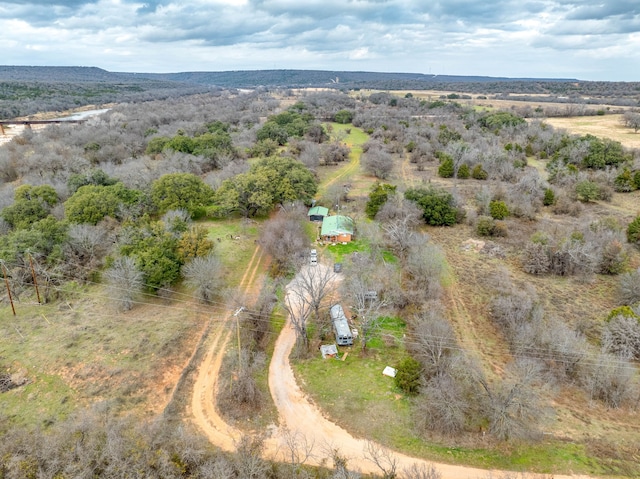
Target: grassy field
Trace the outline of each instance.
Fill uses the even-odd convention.
[[[25,299],[16,304],[17,316],[13,317],[8,306],[2,306],[0,312],[3,341],[0,347],[0,361],[3,367],[26,378],[30,382],[26,387],[14,389],[2,395],[0,414],[8,416],[13,422],[31,425],[44,425],[57,421],[76,408],[98,401],[106,401],[113,409],[153,415],[163,408],[173,385],[173,376],[180,371],[208,315],[188,299],[177,301],[170,305],[155,297],[142,297],[131,312],[117,313],[111,304],[113,300],[101,285],[77,286],[65,295],[63,301],[41,306]]]
[[[559,118],[550,118],[543,120],[555,128],[564,129],[572,133],[582,135],[589,134],[603,138],[609,138],[618,141],[627,148],[640,148],[640,133],[634,133],[633,129],[624,126],[621,114],[611,114],[613,115]]]
[[[237,286],[239,283],[245,271],[243,265],[248,264],[255,249],[257,240],[259,236],[260,223],[265,220],[245,219],[219,219],[221,220],[207,221],[201,224],[209,229],[209,237],[214,243],[214,251],[222,260],[226,267],[225,276],[226,281],[229,286]]]
[[[101,284],[78,285],[70,282],[61,289],[62,301],[38,306],[35,296],[22,295],[16,305],[17,316],[13,317],[9,304],[0,305],[0,333],[3,339],[0,343],[0,367],[28,379],[28,385],[1,394],[0,413],[17,423],[31,425],[49,424],[63,418],[73,410],[98,401],[106,401],[113,409],[142,414],[154,414],[160,412],[170,398],[173,387],[207,322],[229,312],[223,302],[204,307],[179,286],[169,301],[150,294],[141,295],[133,309],[127,313],[116,312],[110,292]],[[239,220],[220,220],[200,223],[208,229],[216,252],[222,259],[225,266],[225,276],[230,286],[237,286],[254,251],[260,222]]]
[[[360,167],[360,157],[362,154],[362,145],[367,141],[369,136],[362,130],[349,124],[349,125],[334,123],[329,123],[333,135],[339,132],[344,132],[345,135],[343,141],[350,149],[349,162],[345,165],[340,165],[319,169],[319,175],[320,185],[317,196],[321,198],[328,188],[334,184],[351,183],[356,176],[361,172]]]

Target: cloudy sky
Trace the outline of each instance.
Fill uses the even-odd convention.
[[[111,71],[145,72],[212,71],[270,69],[320,69],[520,77],[560,77],[587,80],[640,81],[640,0],[145,0],[0,0],[0,63],[6,65],[53,65],[96,66]]]

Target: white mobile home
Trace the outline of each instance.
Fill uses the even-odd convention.
[[[343,309],[340,304],[335,304],[329,309],[337,344],[343,346],[353,344],[353,336],[346,317]]]

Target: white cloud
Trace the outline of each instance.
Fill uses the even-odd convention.
[[[13,46],[2,51],[4,64],[93,65],[115,71],[166,71],[280,68],[315,68],[359,70],[427,72],[437,68],[439,73],[520,77],[577,77],[583,79],[640,80],[636,65],[640,64],[640,6],[636,0],[495,0],[491,2],[472,0],[444,0],[429,2],[420,0],[70,0],[5,0],[0,6],[0,43]]]

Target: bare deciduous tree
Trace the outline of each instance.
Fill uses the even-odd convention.
[[[619,283],[619,291],[620,297],[624,304],[632,304],[640,302],[640,268],[635,270],[621,275]]]
[[[372,441],[367,440],[364,449],[364,458],[370,461],[378,467],[382,473],[383,479],[395,479],[397,475],[398,460],[391,451]]]
[[[295,288],[302,301],[307,302],[309,307],[313,314],[314,319],[319,319],[320,315],[319,311],[324,301],[335,291],[336,285],[336,275],[330,268],[322,264],[318,264],[313,266],[308,266],[305,264],[300,270],[291,287]]]
[[[348,467],[348,458],[342,454],[338,448],[331,444],[324,444],[325,454],[333,461],[333,473],[330,479],[360,479],[360,474],[349,470]]]
[[[305,464],[309,459],[313,457],[313,452],[315,443],[314,439],[310,440],[300,430],[292,431],[285,427],[282,431],[282,440],[284,448],[284,456],[291,466],[293,474],[298,472],[301,466]]]
[[[442,475],[432,464],[426,465],[420,465],[414,464],[409,468],[404,470],[403,476],[407,479],[442,479]]]
[[[234,456],[235,466],[238,477],[250,479],[262,479],[267,477],[268,465],[262,457],[264,446],[264,438],[260,436],[253,436],[243,435],[236,445],[236,453]]]
[[[101,265],[104,257],[113,243],[110,241],[108,229],[102,224],[95,225],[87,224],[73,224],[69,227],[67,241],[65,245],[66,260],[68,273],[74,277],[80,279],[86,279],[90,273]]]
[[[224,283],[224,277],[222,274],[222,261],[216,256],[211,254],[206,256],[198,257],[193,258],[182,267],[182,273],[185,279],[187,285],[195,290],[195,294],[200,301],[205,302],[211,301],[215,299]]]
[[[356,267],[351,269],[343,285],[344,294],[348,297],[352,311],[358,312],[355,318],[358,325],[358,332],[362,350],[364,353],[368,341],[371,340],[378,328],[381,319],[380,314],[380,310],[386,306],[387,302],[382,296],[381,285],[382,283],[375,273],[375,265],[370,263],[369,268],[358,268],[352,261],[351,265]]]
[[[303,227],[303,222],[307,220],[302,207],[296,204],[295,206],[280,210],[275,217],[267,221],[262,229],[260,240],[260,244],[273,259],[272,271],[277,275],[283,274],[291,270],[295,265],[299,263],[300,259],[308,248],[308,240]]]
[[[581,367],[589,355],[589,346],[587,341],[583,334],[570,328],[562,321],[556,318],[547,318],[544,324],[540,324],[540,331],[537,333],[536,346],[543,346],[547,351],[545,359],[552,371],[562,379],[566,379],[573,381],[577,379]]]
[[[473,399],[467,396],[463,383],[448,373],[441,373],[432,377],[421,390],[421,395],[418,399],[415,415],[416,425],[419,430],[428,430],[437,431],[446,435],[454,435],[464,430],[468,419],[468,415],[471,410],[470,404]]]
[[[640,355],[640,324],[637,318],[632,316],[619,314],[608,321],[603,330],[601,341],[603,350],[616,356],[628,360],[637,359]]]
[[[458,348],[454,331],[450,324],[444,317],[444,313],[442,305],[437,302],[431,302],[413,321],[414,327],[415,345],[414,356],[420,361],[423,366],[426,377],[429,378],[435,375],[445,373],[449,367],[448,363],[452,352]]]
[[[371,147],[361,156],[361,163],[366,171],[371,174],[380,179],[387,179],[393,169],[393,157],[383,149],[379,147]]]
[[[310,303],[303,297],[303,293],[290,286],[284,298],[284,306],[288,314],[292,325],[296,333],[296,343],[298,351],[304,353],[308,351],[309,338],[307,332],[307,322],[312,310]]]
[[[603,401],[608,406],[614,408],[618,408],[631,399],[635,394],[634,375],[635,369],[631,363],[615,356],[606,353],[602,353],[594,356],[586,366],[583,375],[582,381],[585,388],[590,394],[591,399]]]
[[[406,260],[405,268],[408,278],[406,291],[413,297],[415,302],[420,303],[431,300],[439,299],[442,292],[441,280],[445,272],[446,263],[442,251],[435,245],[429,242],[425,237],[420,237],[412,246],[408,252]]]
[[[406,257],[407,252],[413,243],[417,242],[417,236],[416,229],[421,223],[423,213],[415,202],[407,200],[400,195],[393,195],[383,206],[375,217],[381,224],[386,242],[392,250],[402,258]]]
[[[164,224],[167,231],[178,237],[185,231],[187,231],[192,222],[190,213],[184,209],[175,209],[167,211],[162,217],[161,220]]]
[[[113,264],[104,274],[106,280],[112,297],[117,300],[119,308],[126,311],[130,310],[133,306],[136,296],[141,292],[143,284],[143,275],[137,266],[133,257],[125,256],[121,256],[116,259]]]
[[[523,438],[533,438],[540,434],[539,428],[543,425],[548,414],[542,400],[542,394],[545,389],[546,382],[542,373],[543,369],[537,361],[529,360],[518,360],[510,370],[510,378],[492,386],[485,379],[481,378],[480,382],[485,392],[485,407],[491,433],[500,440]]]
[[[623,117],[623,121],[626,126],[633,129],[636,134],[640,128],[640,112],[631,110],[629,110],[624,113]]]

